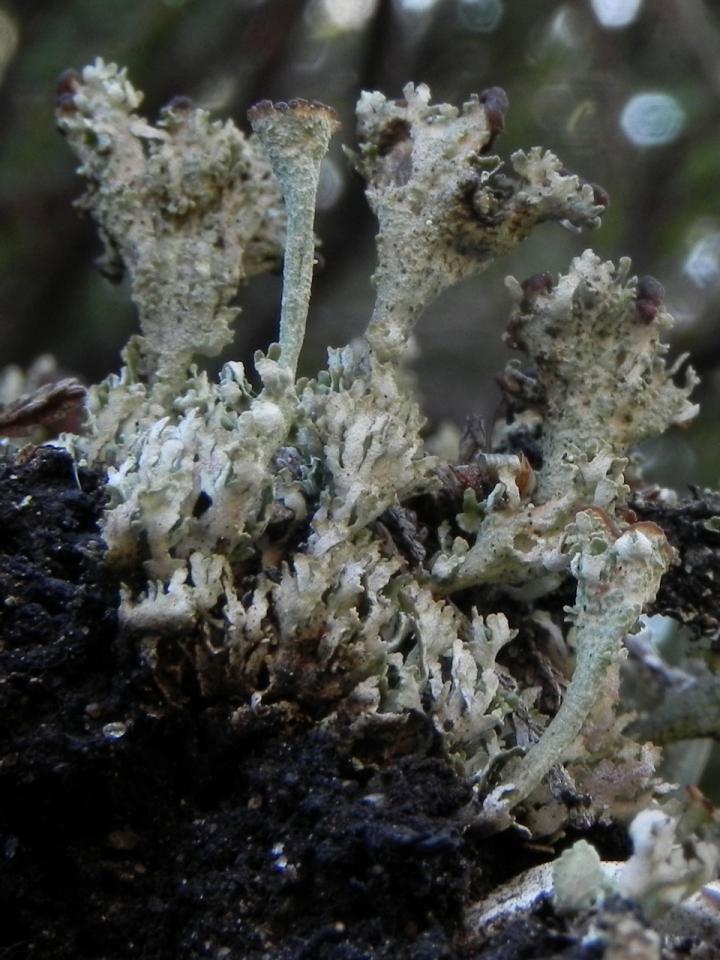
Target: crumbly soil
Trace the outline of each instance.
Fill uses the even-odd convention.
[[[670,542],[677,551],[677,562],[663,578],[653,611],[671,616],[688,625],[696,635],[703,635],[713,641],[714,648],[720,648],[720,596],[717,585],[720,574],[720,530],[717,525],[717,518],[720,514],[720,492],[691,487],[691,495],[675,504],[666,504],[650,495],[639,495],[631,505],[641,519],[654,521],[662,527]]]
[[[103,564],[103,544],[96,526],[104,495],[102,479],[89,471],[76,471],[65,452],[48,447],[28,450],[14,463],[0,463],[0,941],[0,958],[195,960],[199,958],[250,960],[505,960],[552,957],[587,960],[601,956],[548,907],[483,943],[470,941],[463,928],[464,909],[502,881],[553,854],[525,842],[519,832],[483,839],[467,828],[471,788],[449,765],[433,732],[421,718],[410,717],[385,738],[341,728],[325,729],[298,714],[277,709],[250,713],[230,698],[207,700],[197,692],[174,704],[163,695],[141,650],[116,632],[118,586]]]

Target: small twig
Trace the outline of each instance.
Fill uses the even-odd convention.
[[[84,402],[86,392],[85,387],[74,378],[65,378],[58,381],[43,385],[31,393],[12,402],[0,410],[0,435],[11,437],[26,436],[38,427],[50,427],[65,419],[68,414],[77,412]]]

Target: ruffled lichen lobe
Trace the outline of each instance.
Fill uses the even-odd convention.
[[[688,423],[699,410],[688,398],[697,381],[691,367],[686,366],[683,383],[676,385],[675,376],[687,357],[682,357],[669,369],[665,361],[669,345],[661,338],[674,324],[661,298],[653,305],[644,294],[651,278],[630,278],[630,262],[626,257],[617,264],[604,262],[589,250],[573,260],[570,273],[560,276],[556,285],[550,277],[543,286],[520,284],[512,277],[506,283],[515,302],[506,337],[509,346],[526,354],[542,397],[542,444],[544,468],[538,473],[537,501],[545,501],[565,491],[572,468],[567,459],[574,448],[606,447],[620,458],[642,440],[663,434],[669,427]]]
[[[279,261],[285,225],[278,188],[263,154],[231,122],[213,121],[207,111],[194,108],[188,98],[176,98],[165,107],[154,127],[136,112],[143,99],[122,70],[99,59],[78,74],[63,75],[56,112],[58,126],[81,161],[79,171],[89,185],[78,205],[96,220],[105,248],[101,269],[115,279],[127,269],[142,331],[142,373],[151,383],[166,382],[172,391],[195,355],[215,356],[233,340],[230,325],[239,311],[230,304],[243,278],[273,268]]]
[[[682,384],[674,382],[685,357],[668,367],[665,360],[668,348],[661,335],[672,327],[672,318],[660,302],[651,318],[642,315],[637,279],[629,278],[630,262],[625,258],[616,267],[588,250],[573,260],[570,271],[556,282],[547,274],[536,275],[522,284],[510,277],[507,283],[515,302],[505,337],[511,347],[523,353],[522,359],[512,359],[500,380],[512,416],[500,427],[501,441],[507,444],[513,435],[531,436],[541,465],[535,470],[532,494],[521,497],[516,480],[505,477],[479,506],[469,501],[460,523],[475,535],[467,550],[436,557],[434,572],[444,591],[499,580],[541,591],[569,566],[562,556],[563,538],[577,511],[592,505],[614,514],[628,496],[623,474],[627,456],[638,442],[690,421],[699,408],[688,399],[697,379],[691,367],[686,367]],[[515,476],[520,470],[520,457],[515,457]],[[470,508],[480,519],[471,525]]]
[[[359,152],[355,162],[368,183],[367,197],[378,219],[378,262],[374,277],[377,293],[376,306],[367,333],[369,343],[381,358],[401,356],[421,311],[449,286],[484,269],[497,256],[503,254],[525,238],[536,224],[549,220],[569,221],[578,227],[597,227],[603,207],[597,203],[592,187],[566,171],[555,156],[537,149],[513,154],[508,165],[488,153],[503,125],[507,99],[500,87],[472,97],[460,110],[447,104],[432,105],[428,86],[407,84],[403,100],[388,100],[380,93],[364,93],[357,105]]]

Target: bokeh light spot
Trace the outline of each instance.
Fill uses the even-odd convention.
[[[404,11],[415,13],[420,13],[428,11],[437,4],[438,0],[397,0],[399,7]]]
[[[357,30],[363,27],[373,14],[377,5],[377,0],[322,0],[321,8],[324,18],[334,27],[341,30]]]
[[[716,284],[720,278],[720,232],[713,232],[702,237],[693,244],[686,258],[683,268],[684,274],[688,276],[697,287],[706,288]]]
[[[485,33],[493,31],[499,25],[504,13],[504,7],[503,0],[460,0],[458,11],[458,17],[464,28],[472,32]]]
[[[2,82],[3,76],[13,57],[17,49],[19,41],[19,32],[16,22],[9,13],[0,7],[0,82]]]
[[[593,29],[589,18],[583,17],[578,6],[564,4],[555,10],[546,28],[541,44],[546,53],[554,47],[560,46],[569,49],[575,49],[587,43],[589,32]],[[537,38],[532,37],[533,43],[537,45]]]
[[[632,23],[641,8],[643,0],[591,0],[591,5],[596,17],[602,26],[615,29],[624,27]]]
[[[638,146],[659,146],[672,142],[680,133],[685,123],[685,112],[674,96],[665,93],[653,92],[633,96],[626,104],[621,113],[620,123],[623,131],[629,140]]]
[[[322,162],[320,173],[316,206],[320,210],[326,210],[332,208],[341,197],[344,187],[344,177],[337,165],[327,157]]]

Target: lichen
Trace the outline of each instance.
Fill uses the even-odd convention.
[[[605,868],[593,847],[584,840],[579,840],[553,863],[553,894],[558,911],[571,914],[589,908],[605,897],[617,893],[640,904],[647,915],[657,917],[692,895],[717,874],[718,850],[716,845],[701,839],[677,838],[678,820],[657,808],[649,808],[639,813],[630,824],[629,832],[633,847],[632,856],[620,867],[613,865]]]
[[[633,630],[645,605],[656,595],[660,580],[672,559],[672,551],[661,529],[652,523],[634,523],[620,534],[604,512],[596,508],[578,513],[565,541],[571,558],[571,571],[578,584],[575,606],[567,612],[573,626],[576,663],[571,683],[566,692],[562,705],[538,741],[507,775],[507,783],[488,796],[485,805],[488,816],[497,817],[501,808],[514,805],[527,797],[540,783],[576,739],[598,698],[599,687],[612,664],[621,654],[623,640]]]
[[[512,360],[501,378],[507,414],[486,449],[466,445],[465,463],[448,463],[426,452],[422,417],[406,367],[409,341],[420,313],[445,288],[482,270],[547,220],[594,229],[608,200],[603,190],[568,172],[555,156],[536,147],[503,160],[492,151],[504,125],[507,97],[498,87],[471,98],[461,109],[431,103],[428,87],[407,85],[403,101],[365,92],[358,103],[358,153],[352,154],[379,222],[376,304],[364,338],[328,353],[327,367],[310,380],[296,378],[312,279],[314,201],[319,167],[337,123],[330,108],[303,101],[258,104],[249,114],[256,135],[249,139],[181,99],[168,104],[155,127],[135,114],[141,97],[118,68],[101,62],[62,79],[57,118],[90,185],[81,205],[97,219],[113,267],[127,269],[143,335],[127,345],[124,370],[90,391],[87,431],[64,440],[79,459],[107,469],[110,502],[102,525],[110,561],[124,579],[120,617],[124,631],[137,642],[170,700],[183,692],[163,663],[163,641],[179,644],[204,696],[233,691],[233,718],[262,709],[286,709],[329,723],[400,724],[415,713],[429,717],[450,758],[476,782],[475,816],[486,831],[501,829],[517,817],[538,835],[559,833],[576,815],[562,797],[595,782],[598,796],[578,802],[587,817],[630,816],[649,803],[658,780],[655,747],[634,738],[617,706],[623,646],[675,556],[660,525],[638,519],[627,506],[626,459],[636,442],[693,418],[691,370],[676,384],[680,362],[667,369],[662,335],[672,324],[657,280],[631,277],[629,260],[613,266],[586,250],[557,281],[547,273],[508,283],[513,305],[506,340],[526,358]],[[286,247],[279,341],[254,358],[260,386],[254,388],[241,363],[228,361],[215,381],[193,362],[218,352],[230,340],[231,300],[241,279],[278,262],[283,238]],[[537,652],[538,669],[517,669],[530,630],[547,633],[549,653]],[[566,583],[575,583],[575,603],[564,622],[552,600]],[[553,675],[557,705],[549,709],[542,683]]]
[[[282,188],[287,214],[287,226],[284,257],[284,276],[282,310],[279,333],[280,362],[295,373],[304,335],[311,285],[314,256],[313,225],[321,162],[327,151],[330,138],[339,125],[333,110],[319,103],[292,99],[289,104],[265,101],[254,106],[249,113],[252,125],[268,155],[273,170]]]
[[[363,93],[357,106],[359,149],[356,164],[368,182],[367,197],[379,220],[378,265],[374,277],[378,297],[367,333],[368,342],[381,358],[401,356],[421,311],[447,287],[480,271],[528,236],[535,225],[545,221],[568,221],[579,227],[596,227],[603,208],[591,185],[564,170],[556,156],[537,148],[512,154],[509,167],[490,152],[498,129],[498,111],[504,106],[498,87],[472,97],[460,110],[447,104],[432,105],[428,86],[407,84],[402,100],[388,101],[381,93]]]
[[[262,151],[230,122],[215,121],[185,98],[175,98],[163,110],[155,127],[136,113],[143,96],[132,86],[124,71],[99,59],[80,73],[62,76],[57,109],[58,126],[80,161],[79,171],[89,185],[78,205],[96,220],[106,249],[100,267],[115,280],[127,270],[142,332],[140,376],[150,384],[165,384],[164,398],[173,394],[194,355],[215,356],[232,340],[230,324],[238,311],[230,305],[242,278],[270,269],[279,261],[285,227],[279,192]]]
[[[515,302],[508,328],[509,345],[525,353],[527,373],[521,371],[519,359],[511,360],[501,382],[512,400],[513,420],[502,427],[504,443],[516,432],[538,437],[542,463],[531,496],[522,497],[516,481],[504,477],[502,492],[494,488],[485,502],[485,518],[475,531],[474,542],[461,558],[439,555],[433,572],[444,589],[455,590],[491,580],[527,585],[536,593],[570,562],[561,556],[565,531],[580,508],[593,506],[616,514],[628,497],[622,474],[628,452],[640,441],[692,420],[698,408],[687,399],[697,381],[691,368],[686,369],[684,385],[678,387],[673,379],[684,356],[668,370],[663,359],[668,349],[660,335],[672,325],[672,318],[663,308],[649,321],[638,314],[637,279],[628,279],[630,262],[605,263],[587,249],[556,284],[547,273],[521,284],[511,277],[507,283]],[[514,469],[517,476],[523,462],[516,456]]]

